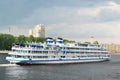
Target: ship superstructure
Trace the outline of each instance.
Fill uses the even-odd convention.
[[[56,42],[51,38],[49,38],[48,40],[47,38],[46,44],[27,43],[23,44],[22,43],[14,44],[12,47],[12,51],[9,52],[9,56],[7,58],[6,56],[6,61],[7,59],[10,63],[23,64],[58,64],[75,63],[92,62],[106,61],[110,60],[110,56],[109,51],[106,50],[102,45],[94,44],[90,44],[74,43],[64,43],[63,39],[62,38],[58,38]]]

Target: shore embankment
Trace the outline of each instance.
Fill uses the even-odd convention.
[[[9,51],[7,50],[0,50],[0,53],[3,53],[8,54]]]
[[[111,55],[120,55],[120,53],[111,53]]]
[[[104,44],[104,46],[106,49],[112,53],[116,54],[120,54],[120,44]]]

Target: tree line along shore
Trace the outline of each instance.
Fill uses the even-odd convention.
[[[47,41],[45,40],[49,37],[43,38],[45,37],[34,37],[31,35],[27,37],[23,35],[15,36],[14,36],[10,34],[0,34],[0,50],[1,52],[5,52],[11,50],[11,47],[13,43],[18,43],[16,42],[24,43],[28,43],[26,42],[30,43],[34,42],[37,43],[41,43],[39,42],[43,43]],[[75,41],[64,39],[64,42],[73,42]],[[54,38],[54,40],[55,40],[55,39]],[[7,51],[4,51],[5,50]]]
[[[14,36],[10,34],[0,34],[0,53],[8,53],[9,50],[10,52],[12,44],[18,42],[24,43],[29,42],[30,43],[34,42],[39,43],[39,42],[44,43],[45,42],[47,38],[39,37],[33,37],[32,35],[28,37],[24,36],[25,35]],[[103,44],[104,47],[112,53],[120,53],[120,45],[114,44]],[[64,39],[64,42],[75,42],[75,41]],[[92,42],[95,44],[100,44],[96,41]],[[91,43],[89,42],[84,42],[87,43]]]

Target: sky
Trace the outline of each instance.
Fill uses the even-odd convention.
[[[33,28],[36,25],[40,24],[44,24],[45,26],[46,33],[46,37],[51,37],[55,38],[60,37],[67,39],[78,41],[96,41],[96,40],[102,43],[115,43],[120,44],[120,0],[0,0],[0,33],[6,33],[11,34],[16,36],[23,35],[28,36],[29,29]],[[89,37],[94,36],[94,38],[90,39],[92,38]]]

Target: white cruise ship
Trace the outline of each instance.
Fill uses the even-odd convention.
[[[12,46],[12,51],[9,52],[9,56],[6,57],[6,61],[7,59],[10,63],[21,64],[61,64],[76,63],[93,62],[106,61],[110,60],[110,56],[109,51],[108,52],[105,48],[104,49],[102,45],[90,44],[73,43],[66,43],[65,45],[63,39],[59,38],[58,38],[56,43],[54,43],[53,39],[47,39],[46,44],[37,44],[29,43],[23,44],[21,43],[17,43]]]

